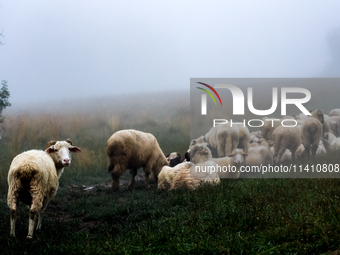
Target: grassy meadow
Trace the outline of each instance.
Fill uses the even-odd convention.
[[[174,151],[184,153],[188,147],[190,136],[189,93],[172,93],[166,93],[143,96],[110,97],[71,102],[48,102],[45,107],[37,105],[29,108],[4,112],[6,117],[0,143],[0,254],[189,254],[325,254],[340,248],[340,179],[241,179],[237,181],[222,180],[221,185],[214,187],[204,186],[194,191],[178,190],[171,192],[157,191],[155,183],[149,190],[145,189],[142,181],[137,181],[134,190],[128,192],[124,184],[119,192],[113,193],[109,187],[110,177],[107,171],[106,141],[115,131],[132,128],[154,134],[165,154]],[[22,151],[32,149],[45,149],[46,143],[52,139],[57,140],[71,138],[74,144],[82,149],[82,153],[74,155],[71,166],[65,170],[61,177],[59,191],[47,208],[40,231],[35,230],[33,240],[26,240],[28,228],[28,214],[26,206],[21,203],[16,226],[16,238],[10,238],[9,210],[6,203],[7,188],[7,174],[11,160]],[[320,158],[320,162],[333,164],[339,162],[337,152]],[[94,187],[88,191],[83,188],[89,186]],[[144,173],[140,169],[138,178]],[[126,179],[130,176],[126,174],[122,179]],[[303,160],[301,164],[309,163]]]

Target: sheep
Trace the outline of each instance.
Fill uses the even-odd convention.
[[[305,154],[309,159],[310,155],[310,154],[314,157],[315,157],[317,149],[319,145],[319,143],[322,137],[322,126],[321,122],[317,119],[312,117],[309,117],[308,119],[304,121],[301,125],[301,132],[302,144],[304,145],[305,149]],[[295,151],[293,152],[291,153],[295,153]],[[295,156],[295,154],[291,156]],[[311,154],[310,152],[311,149]]]
[[[335,137],[335,135],[329,132],[328,131],[325,135],[325,139],[327,139],[328,144],[329,146],[328,145],[329,150],[340,150],[340,137]]]
[[[42,219],[42,215],[51,199],[55,196],[59,185],[59,179],[65,167],[68,167],[71,163],[71,157],[70,152],[79,153],[81,150],[77,147],[72,145],[72,141],[68,139],[65,141],[53,141],[48,142],[45,151],[39,150],[30,150],[17,155],[12,162],[8,174],[8,191],[7,202],[10,209],[10,227],[11,225],[10,235],[15,237],[15,225],[18,203],[21,201],[29,206],[29,227],[27,239],[32,239],[36,217],[38,213],[38,220],[37,229],[41,229]]]
[[[196,144],[207,143],[211,146],[210,150],[217,150],[217,157],[224,157],[230,154],[230,152],[238,147],[244,149],[245,152],[247,152],[249,148],[249,132],[248,128],[241,125],[236,124],[232,125],[228,124],[224,124],[222,125],[218,125],[210,129],[210,131],[205,135],[191,141],[189,149]]]
[[[322,135],[323,135],[328,132],[330,132],[330,121],[329,116],[324,114],[321,110],[313,110],[309,112],[311,112],[311,116],[309,116],[309,118],[313,117],[320,121],[320,122],[322,125],[322,131],[323,129]]]
[[[340,136],[340,116],[333,116],[329,117],[330,119],[330,128],[331,132],[333,132],[337,137]]]
[[[261,137],[262,139],[261,132],[257,131],[259,132],[253,132],[249,134],[249,140],[250,146],[257,146],[256,144],[260,139]]]
[[[128,169],[129,169],[131,176],[128,186],[129,190],[133,187],[138,168],[143,167],[145,174],[145,181],[146,187],[149,187],[149,177],[151,173],[156,180],[163,166],[168,166],[169,164],[156,139],[152,134],[130,129],[115,132],[108,140],[106,144],[106,152],[109,158],[108,171],[111,175],[112,181],[112,191],[119,191],[119,177]]]
[[[274,146],[274,161],[277,165],[280,161],[281,163],[281,158],[287,148],[292,154],[292,160],[294,160],[295,156],[295,152],[299,146],[302,142],[300,129],[301,127],[302,126],[298,125],[294,127],[286,127],[280,126],[275,129],[272,135],[273,136]]]
[[[279,163],[283,163],[292,162],[292,154],[290,150],[286,149],[282,155],[280,161],[279,159]],[[273,157],[274,157],[275,153],[274,146],[272,147],[270,147],[270,151]]]
[[[220,183],[220,179],[217,172],[201,171],[196,173],[197,168],[200,169],[205,169],[211,167],[217,170],[217,166],[215,162],[211,161],[212,157],[210,150],[206,146],[201,144],[197,144],[192,147],[191,152],[191,163],[183,163],[178,165],[174,168],[174,172],[170,174],[170,175],[174,175],[171,186],[170,190],[172,190],[184,187],[194,190],[202,184],[209,184],[216,185]],[[169,172],[169,168],[165,170]],[[169,175],[169,180],[171,178]]]
[[[189,149],[193,146],[197,144],[204,143],[208,143],[211,147],[216,149],[218,154],[218,157],[223,157],[227,155],[233,150],[238,147],[237,146],[239,141],[239,130],[237,126],[235,125],[231,127],[229,124],[225,124],[221,125],[218,125],[214,127],[211,128],[207,134],[191,141]]]
[[[163,167],[158,176],[158,189],[163,190],[167,190],[171,188],[173,181],[174,178],[177,173],[183,169],[189,169],[190,172],[190,168],[193,164],[190,162],[184,162],[179,164],[174,167],[166,166]]]
[[[263,146],[257,146],[259,147],[254,147],[250,148],[248,152],[248,156],[246,158],[246,165],[249,166],[256,166],[273,164],[273,157],[270,151],[269,147]]]
[[[322,155],[326,154],[326,147],[325,147],[323,139],[321,139],[318,146],[316,153],[316,156]],[[295,153],[295,158],[298,159],[302,159],[305,154],[305,148],[303,144],[301,144],[298,148]]]
[[[170,153],[170,154],[166,156],[167,161],[169,162],[169,166],[172,167],[173,167],[183,162],[185,158],[186,157],[182,157],[178,152],[174,152]]]
[[[260,127],[262,137],[268,140],[273,140],[272,135],[274,131],[277,127],[281,126],[281,125],[280,121],[274,120],[276,118],[269,118],[265,117],[262,119],[264,122],[264,124]]]
[[[330,111],[329,115],[330,117],[335,116],[340,116],[340,109],[334,109]]]

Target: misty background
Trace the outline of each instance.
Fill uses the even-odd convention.
[[[189,99],[190,78],[212,78],[319,77],[340,77],[340,2],[336,1],[199,1],[158,1],[154,0],[132,1],[26,1],[0,1],[0,31],[4,37],[0,37],[0,80],[8,80],[11,106],[5,112],[42,103],[61,101],[67,103],[80,100],[86,103],[94,99],[99,104],[102,98],[109,100],[128,98],[130,94],[137,98],[139,94],[169,97],[174,97],[183,92]],[[151,96],[145,96],[146,103]]]

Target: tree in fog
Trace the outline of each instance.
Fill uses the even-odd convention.
[[[10,91],[9,93],[8,88],[7,81],[5,80],[2,81],[2,86],[0,90],[0,124],[3,123],[4,119],[4,117],[2,115],[2,111],[7,107],[11,106],[11,105],[8,100],[8,99],[10,96]]]

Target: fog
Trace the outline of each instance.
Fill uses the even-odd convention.
[[[340,17],[338,13],[340,2],[336,1],[321,2],[317,1],[170,1],[145,0],[141,1],[28,1],[6,0],[0,2],[0,32],[2,31],[0,50],[0,80],[7,80],[11,95],[10,100],[13,109],[19,105],[60,100],[71,100],[107,96],[127,96],[131,93],[156,93],[176,90],[189,92],[190,78],[209,77],[233,77],[237,78],[274,77],[339,77],[340,64]]]

